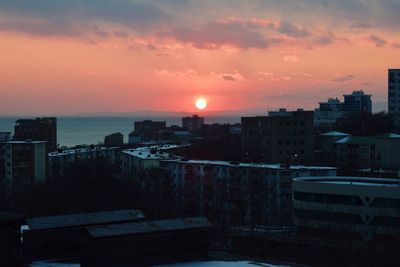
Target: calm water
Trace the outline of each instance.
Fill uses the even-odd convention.
[[[128,135],[133,129],[133,125],[134,121],[138,121],[146,119],[166,121],[167,125],[181,125],[181,117],[115,117],[57,117],[58,127],[58,143],[62,146],[72,146],[82,144],[97,144],[104,141],[104,136],[114,133],[119,132],[124,135],[124,142],[128,142]],[[0,131],[13,132],[15,121],[22,118],[30,118],[28,117],[0,117]],[[205,123],[233,123],[240,122],[240,117],[209,117],[205,119]]]

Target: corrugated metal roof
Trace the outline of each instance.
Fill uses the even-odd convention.
[[[104,226],[90,227],[87,228],[90,236],[94,238],[111,237],[130,235],[134,235],[148,233],[152,233],[173,231],[194,229],[203,228],[207,228],[211,226],[207,218],[203,217],[190,217],[192,218],[170,219],[166,220],[150,221],[130,223],[116,224],[108,225]]]
[[[133,220],[141,219],[145,217],[142,211],[138,210],[116,210],[114,211],[95,212],[87,213],[80,213],[64,215],[57,216],[43,217],[39,217],[27,219],[27,224],[30,230],[43,230],[61,228],[83,226],[88,226],[97,224],[112,223],[123,222]]]

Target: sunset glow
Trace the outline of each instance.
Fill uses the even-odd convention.
[[[205,99],[201,98],[200,98],[196,100],[195,105],[197,109],[202,110],[206,108],[207,106],[207,101]]]
[[[0,115],[15,114],[74,114],[84,112],[129,112],[141,110],[192,111],[194,98],[199,90],[213,98],[213,106],[207,108],[210,112],[227,110],[270,109],[282,107],[312,109],[329,97],[338,97],[357,88],[373,94],[374,108],[385,107],[387,99],[387,68],[399,67],[400,49],[400,37],[398,27],[398,15],[400,11],[400,1],[304,1],[233,1],[229,0],[207,1],[157,1],[123,0],[112,2],[108,7],[93,1],[15,1],[5,0],[0,2],[0,86],[1,96]]]

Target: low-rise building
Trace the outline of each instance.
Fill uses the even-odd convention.
[[[156,168],[160,167],[160,161],[168,159],[175,159],[180,158],[172,154],[171,151],[186,147],[187,146],[181,145],[171,145],[165,144],[163,145],[159,145],[140,147],[139,148],[123,150],[121,154],[122,169],[122,173],[123,177],[128,178],[132,178],[139,172],[147,169]]]
[[[52,179],[55,177],[60,177],[64,176],[66,167],[70,164],[77,161],[83,161],[94,162],[98,159],[102,159],[114,165],[120,165],[120,147],[85,147],[87,148],[73,149],[64,150],[62,151],[52,152],[48,154],[49,162],[49,178]]]
[[[264,223],[269,224],[291,221],[291,183],[293,178],[309,176],[325,176],[336,175],[336,168],[330,167],[317,167],[298,165],[258,164],[218,161],[196,160],[163,160],[161,166],[167,169],[172,180],[172,189],[175,195],[175,206],[184,214],[205,214],[214,219],[218,213],[218,223],[223,225],[260,224]]]
[[[211,226],[208,220],[203,217],[185,218],[148,221],[131,223],[115,224],[107,226],[87,227],[88,237],[82,244],[81,257],[84,266],[97,266],[100,264],[110,264],[110,266],[150,266],[175,262],[204,260],[208,258],[209,240],[209,230]]]
[[[295,224],[310,235],[317,235],[323,239],[329,238],[346,240],[349,239],[369,241],[373,241],[373,243],[386,242],[390,240],[396,240],[396,245],[400,239],[400,230],[398,222],[400,221],[400,181],[396,179],[368,178],[353,177],[306,177],[302,178],[295,178],[292,185],[293,191],[293,197],[294,219]]]
[[[400,169],[400,135],[394,134],[386,134],[378,136],[348,136],[338,140],[334,143],[336,151],[338,167],[355,170],[360,169],[370,169],[375,170],[379,169],[394,170]]]
[[[104,143],[105,146],[108,147],[120,147],[124,145],[123,136],[123,134],[121,133],[113,133],[113,134],[105,136]]]
[[[79,255],[79,248],[81,240],[85,237],[85,228],[91,226],[106,225],[118,223],[134,222],[146,218],[141,210],[116,210],[113,211],[82,213],[45,217],[39,217],[27,219],[28,230],[23,230],[23,238],[24,254],[29,257],[56,256],[60,254],[65,255]]]

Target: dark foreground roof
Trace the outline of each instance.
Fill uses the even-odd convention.
[[[142,211],[138,210],[117,210],[113,211],[98,212],[84,213],[80,213],[64,215],[57,216],[43,217],[39,217],[28,219],[26,220],[30,230],[42,230],[62,228],[70,227],[87,226],[99,224],[113,223],[122,222],[141,219],[145,217]]]
[[[12,213],[10,212],[0,211],[0,224],[5,223],[13,222],[14,221],[23,222],[26,216],[22,214]]]
[[[190,217],[192,218],[173,219],[153,221],[149,221],[108,225],[104,226],[90,227],[87,228],[89,235],[93,238],[113,237],[129,235],[135,235],[153,233],[195,229],[208,228],[211,226],[208,220],[204,217]]]

